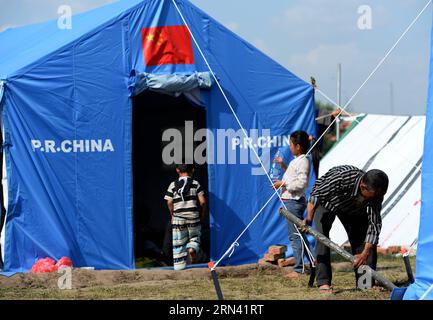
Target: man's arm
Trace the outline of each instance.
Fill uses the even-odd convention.
[[[357,268],[365,264],[368,257],[370,251],[374,246],[378,244],[379,240],[379,236],[382,226],[382,222],[380,213],[382,205],[382,200],[374,204],[367,206],[367,213],[369,225],[368,227],[363,251],[359,254],[355,256],[354,267]]]
[[[314,215],[315,207],[314,203],[313,203],[309,201],[307,205],[307,215],[306,220],[307,224],[311,226],[312,222],[314,218]]]
[[[369,243],[365,243],[362,253],[355,255],[355,260],[353,264],[355,268],[359,268],[360,266],[365,265],[367,259],[370,251],[373,246],[373,244]]]
[[[312,226],[313,218],[314,220],[315,204],[312,202],[310,200],[307,204],[307,216],[303,221],[303,225],[306,226]],[[304,233],[307,231],[303,228],[301,228],[300,231]]]
[[[373,245],[377,245],[379,241],[379,236],[381,231],[382,225],[381,214],[380,214],[382,206],[382,201],[379,201],[367,206],[366,210],[367,210],[368,223],[369,223],[365,240],[365,243],[368,243]]]

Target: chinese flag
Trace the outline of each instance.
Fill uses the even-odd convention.
[[[194,64],[194,58],[191,38],[188,30],[186,26],[165,26],[161,27],[143,28],[142,31],[143,53],[146,66],[155,66],[169,64]]]

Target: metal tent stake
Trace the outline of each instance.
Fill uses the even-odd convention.
[[[219,282],[217,274],[215,270],[211,270],[211,273],[214,284],[218,299],[220,300],[224,300],[224,299]]]
[[[408,276],[408,280],[411,284],[414,283],[414,278],[410,262],[409,257],[408,255],[403,255],[403,258],[405,266],[406,271]]]
[[[214,268],[215,266],[214,261],[213,263],[212,261],[208,263],[208,266],[211,272],[212,277],[215,289],[217,294],[218,300],[224,300],[223,294],[219,283],[218,276]]]
[[[355,261],[355,257],[325,236],[314,229],[308,226],[304,226],[304,228],[308,234],[312,235],[315,239],[328,247],[347,260],[353,263]],[[364,266],[366,270],[368,270],[374,279],[376,280],[386,288],[392,290],[397,287],[390,281],[368,266]],[[279,213],[293,223],[299,228],[303,227],[302,221],[294,215],[288,211],[282,208],[281,207]]]

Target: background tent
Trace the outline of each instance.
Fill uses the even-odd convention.
[[[433,64],[433,56],[431,56],[430,64],[429,87],[429,91],[427,104],[426,125],[424,143],[424,156],[423,160],[424,164],[422,175],[422,200],[420,220],[419,237],[416,261],[416,276],[415,283],[408,287],[403,299],[411,300],[423,298],[433,300],[433,294],[433,227],[433,171],[433,151],[431,147],[433,144]],[[431,44],[433,47],[433,37]]]
[[[4,245],[5,271],[28,270],[38,258],[70,256],[76,266],[93,266],[99,269],[126,269],[134,267],[134,226],[145,223],[148,233],[160,232],[168,218],[163,198],[164,190],[175,176],[173,168],[161,162],[161,137],[163,129],[185,127],[185,121],[193,121],[196,129],[207,127],[215,138],[220,134],[227,145],[221,149],[209,144],[208,157],[215,157],[199,174],[207,183],[210,208],[210,233],[211,259],[218,259],[273,193],[268,180],[251,154],[244,163],[229,160],[232,155],[239,157],[243,154],[241,148],[230,149],[230,138],[241,136],[238,125],[216,85],[212,83],[209,71],[172,1],[154,0],[123,0],[74,17],[72,29],[58,29],[57,20],[0,32],[0,57],[1,103],[4,128],[8,203]],[[177,4],[245,129],[258,140],[286,136],[296,129],[303,129],[315,135],[313,88],[263,54],[187,1],[177,0]],[[280,204],[275,199],[243,237],[235,254],[223,263],[237,264],[257,261],[271,244],[288,242],[285,222],[277,213]],[[274,144],[265,160],[267,166],[278,147]],[[258,154],[266,155],[264,148]]]
[[[359,116],[347,133],[341,139],[327,154],[320,162],[320,175],[324,175],[332,166],[347,164],[353,165],[363,170],[380,169],[387,173],[390,180],[389,188],[383,203],[382,216],[383,225],[380,238],[379,245],[385,247],[397,245],[402,246],[410,246],[415,243],[418,238],[419,218],[421,203],[421,174],[423,151],[423,134],[425,126],[425,116],[399,116],[377,115],[368,114]],[[338,217],[330,233],[332,239],[341,245],[348,241],[347,235]]]

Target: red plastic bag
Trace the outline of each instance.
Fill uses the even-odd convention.
[[[58,269],[59,268],[55,265],[44,265],[46,266],[42,266],[41,271],[41,273],[50,272],[56,272]]]
[[[56,264],[54,260],[50,258],[41,259],[36,262],[32,267],[31,270],[32,273],[38,273],[55,272],[59,269],[70,267],[72,268],[72,262],[70,258],[66,257],[62,257]]]
[[[37,273],[54,272],[58,270],[58,266],[55,265],[55,261],[50,258],[44,258],[46,259],[42,259],[38,260],[32,267],[30,272]]]
[[[61,269],[67,267],[68,267],[72,268],[73,264],[71,259],[67,257],[63,257],[56,263],[56,267],[57,265],[58,269]]]

